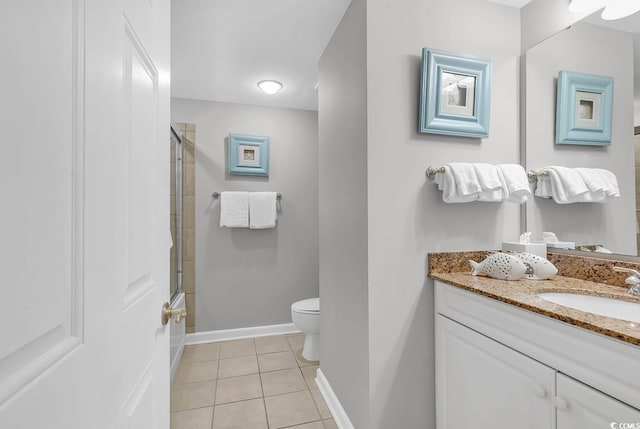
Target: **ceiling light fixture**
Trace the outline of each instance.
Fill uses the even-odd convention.
[[[632,0],[572,0],[569,8],[570,12],[577,13],[581,13],[586,12],[590,13],[603,8],[604,9],[601,15],[602,19],[607,20],[614,20],[624,18],[640,11],[640,2]]]
[[[634,14],[640,10],[640,2],[636,1],[628,0],[614,0],[608,5],[602,13],[601,17],[605,20],[614,20],[623,18]]]
[[[273,80],[264,80],[257,83],[257,86],[263,91],[267,94],[272,95],[276,93],[283,88],[283,84],[277,81]]]

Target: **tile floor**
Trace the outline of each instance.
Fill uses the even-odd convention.
[[[303,334],[292,334],[239,340],[190,346],[186,347],[171,390],[171,429],[338,429],[314,381],[318,363],[304,360],[301,355],[304,338]]]

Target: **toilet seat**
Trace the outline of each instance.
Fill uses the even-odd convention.
[[[297,313],[310,314],[318,314],[320,309],[319,306],[319,298],[312,298],[303,300],[293,303],[291,307],[292,311]]]

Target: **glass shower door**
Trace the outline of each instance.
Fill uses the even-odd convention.
[[[170,147],[171,153],[171,181],[170,179],[171,193],[170,227],[173,245],[170,252],[170,294],[172,303],[182,291],[182,281],[181,277],[182,269],[182,171],[183,147],[181,134],[172,126],[170,135],[171,141]]]

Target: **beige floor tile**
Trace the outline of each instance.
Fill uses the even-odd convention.
[[[258,354],[271,353],[291,350],[287,338],[283,335],[276,336],[260,337],[255,338],[256,350]]]
[[[326,420],[323,420],[323,423],[325,427],[325,429],[338,429],[338,427],[334,419],[330,419]]]
[[[212,429],[268,429],[265,409],[263,400],[261,398],[252,400],[238,402],[216,406],[214,416]]]
[[[317,389],[317,385],[315,381],[316,374],[319,367],[318,365],[313,365],[315,366],[312,366],[301,368],[301,370],[306,381],[310,389]]]
[[[190,383],[217,379],[218,360],[214,361],[196,362],[191,363],[187,362],[181,362],[176,374],[174,382],[175,384]]]
[[[270,372],[260,374],[264,396],[270,396],[293,392],[308,389],[307,385],[301,373],[300,369],[296,367],[296,368]]]
[[[281,428],[320,420],[320,416],[309,391],[304,389],[304,391],[269,397],[265,398],[265,402],[269,427],[273,429]]]
[[[293,355],[292,351],[288,350],[287,351],[258,355],[258,360],[260,372],[265,372],[293,368],[298,368],[297,362]]]
[[[211,381],[174,385],[171,390],[171,412],[181,411],[191,409],[213,406],[215,403],[216,380]]]
[[[223,359],[229,358],[249,355],[256,354],[255,343],[253,338],[230,341],[220,343],[221,347],[220,358]]]
[[[290,335],[286,335],[286,337],[289,343],[291,350],[299,350],[303,348],[304,344],[304,334],[288,334]]]
[[[209,407],[205,408],[201,408],[190,410],[171,413],[170,425],[171,429],[209,429],[211,428],[213,413],[213,407]]]
[[[189,363],[190,362],[197,362],[217,360],[219,359],[220,347],[219,343],[210,343],[206,344],[203,344],[186,346],[182,355],[181,362]]]
[[[309,361],[305,359],[302,355],[302,349],[298,350],[294,350],[293,352],[294,354],[299,367],[304,367],[308,366],[319,365],[319,361]]]
[[[321,416],[324,419],[332,418],[333,417],[321,393],[318,389],[310,389],[311,393],[314,400],[317,406]]]
[[[226,378],[258,373],[258,365],[256,355],[251,355],[234,358],[224,359],[219,360],[218,378]]]
[[[258,374],[242,376],[222,379],[218,380],[216,394],[216,405],[220,404],[240,401],[262,397],[263,396],[260,378]]]
[[[316,421],[316,422],[309,423],[301,425],[291,426],[286,429],[325,429],[325,428],[324,424],[320,421]]]

